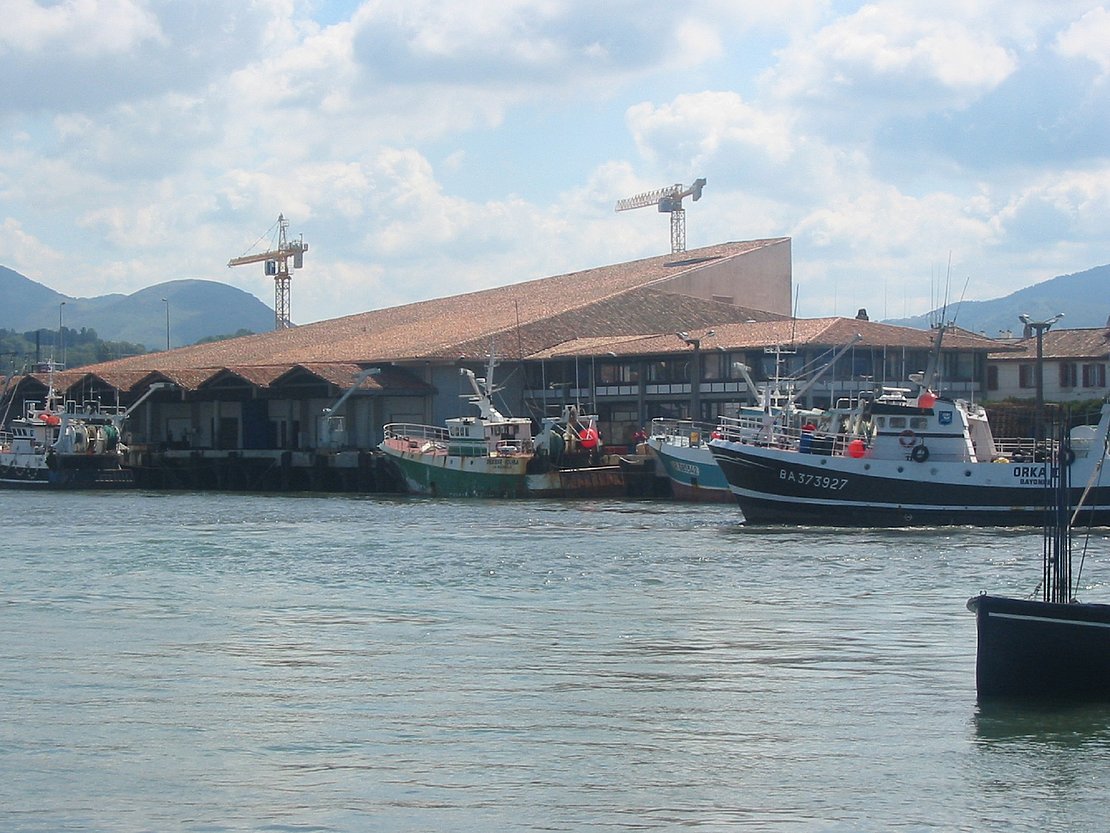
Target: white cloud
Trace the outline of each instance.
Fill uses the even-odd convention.
[[[893,1],[874,4],[692,0],[687,4],[537,0],[364,2],[350,18],[329,26],[309,19],[300,0],[200,0],[191,4],[77,0],[50,5],[14,0],[10,24],[0,35],[0,71],[12,92],[0,104],[0,212],[9,236],[7,264],[70,294],[124,291],[179,277],[209,277],[240,286],[271,302],[274,288],[258,268],[224,268],[282,212],[312,248],[294,287],[293,319],[303,321],[661,253],[669,246],[668,218],[652,211],[614,213],[614,199],[702,175],[709,180],[703,201],[687,206],[689,245],[791,234],[804,311],[815,314],[867,305],[876,280],[916,282],[949,252],[993,287],[1043,269],[1039,279],[1106,259],[1106,160],[1107,9],[1088,0]]]
[[[125,53],[146,41],[165,42],[158,20],[144,4],[127,0],[71,0],[46,6],[32,0],[8,0],[4,15],[4,26],[0,28],[0,52],[29,54],[47,52],[52,55],[73,54],[87,57]]]
[[[783,51],[780,65],[768,77],[776,96],[834,107],[845,106],[851,98],[852,118],[880,101],[883,108],[913,112],[940,106],[961,107],[996,86],[1014,71],[1017,61],[1012,51],[1001,44],[995,32],[973,26],[975,22],[941,13],[934,15],[912,10],[903,4],[866,5],[854,14],[837,19],[810,36],[799,40]]]
[[[1103,6],[1098,6],[1085,14],[1057,36],[1054,47],[1065,57],[1082,57],[1090,60],[1097,64],[1104,78],[1110,74],[1110,12]]]

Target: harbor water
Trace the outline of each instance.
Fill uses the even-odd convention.
[[[734,507],[646,502],[490,502],[368,497],[121,492],[70,494],[0,493],[4,522],[0,640],[0,831],[719,831],[1104,831],[1110,783],[1110,706],[980,706],[974,689],[975,623],[965,601],[980,590],[1028,596],[1039,581],[1041,543],[1037,530],[930,529],[888,530],[744,528]],[[1104,530],[1093,537],[1083,570],[1084,598],[1110,602],[1110,542]]]

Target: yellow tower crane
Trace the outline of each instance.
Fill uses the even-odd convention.
[[[261,262],[265,263],[265,274],[275,278],[275,329],[279,330],[290,327],[290,293],[291,269],[303,268],[303,253],[308,250],[308,245],[303,242],[303,235],[290,243],[287,239],[288,221],[280,213],[277,221],[278,233],[277,247],[265,252],[240,256],[229,260],[228,267]],[[293,264],[290,268],[290,258]]]
[[[671,213],[671,237],[672,253],[684,252],[686,248],[685,210],[682,205],[682,200],[689,196],[695,201],[699,200],[706,182],[706,178],[699,178],[688,188],[681,184],[677,184],[620,200],[616,204],[615,211],[622,211],[657,204],[659,213]]]

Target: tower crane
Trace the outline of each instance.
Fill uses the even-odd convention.
[[[287,239],[288,221],[280,213],[277,221],[278,231],[278,242],[276,248],[264,252],[237,257],[229,260],[228,267],[260,262],[265,262],[265,274],[275,278],[275,329],[278,330],[290,327],[290,287],[291,277],[290,258],[294,269],[303,268],[303,253],[308,250],[308,245],[303,242],[303,235],[290,243]]]
[[[693,201],[699,200],[706,182],[706,178],[698,178],[688,188],[679,183],[618,201],[615,208],[618,212],[657,204],[659,213],[671,213],[671,237],[672,253],[685,252],[686,246],[685,211],[681,201],[686,197],[692,197]]]

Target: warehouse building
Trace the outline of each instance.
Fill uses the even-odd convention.
[[[130,446],[158,461],[227,456],[289,461],[294,453],[314,467],[325,454],[332,465],[358,467],[382,438],[382,425],[391,422],[437,423],[468,412],[462,366],[484,376],[492,354],[502,411],[538,419],[572,403],[597,416],[606,443],[623,443],[652,417],[712,419],[754,399],[747,378],[759,385],[806,373],[845,347],[835,365],[807,392],[807,404],[822,405],[879,385],[907,386],[910,374],[925,370],[932,333],[870,322],[862,309],[856,318],[791,319],[792,273],[789,237],[729,243],[353,315],[294,328],[123,359],[54,374],[53,383],[74,400],[130,403],[156,383],[169,383],[138,407],[129,424]],[[998,343],[967,332],[946,335],[941,369],[946,391],[978,399],[987,355]],[[39,373],[18,381],[20,398],[41,397],[50,380]]]

